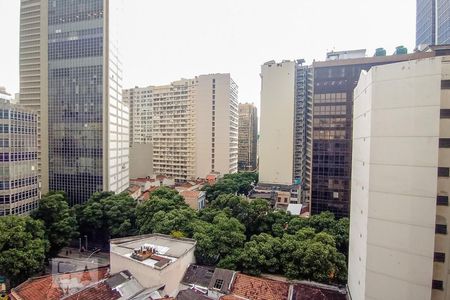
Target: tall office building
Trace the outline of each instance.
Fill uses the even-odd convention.
[[[331,211],[338,217],[348,217],[350,210],[351,178],[352,164],[351,160],[352,150],[353,91],[357,83],[362,70],[366,71],[374,66],[387,64],[436,55],[435,50],[430,48],[425,51],[411,54],[386,56],[365,57],[364,51],[360,51],[360,58],[342,59],[336,59],[336,52],[329,53],[327,61],[313,62],[314,81],[313,120],[312,135],[313,133],[311,188],[311,213],[316,214],[326,211]]]
[[[294,168],[293,164],[294,150],[294,125],[295,115],[294,110],[295,104],[296,62],[287,60],[280,63],[274,61],[270,61],[262,65],[261,70],[261,109],[260,132],[259,165],[259,182],[263,184],[276,185],[285,185],[289,186],[293,184],[293,180]]]
[[[131,89],[124,92],[133,110],[132,134],[134,143],[131,147],[136,147],[137,143],[150,140],[153,148],[153,172],[158,175],[165,175],[173,178],[178,181],[183,181],[198,178],[205,178],[210,172],[218,172],[225,174],[237,172],[238,152],[238,117],[237,86],[229,74],[201,75],[191,79],[182,79],[167,85]],[[131,161],[144,161],[148,155],[136,152],[131,157]]]
[[[240,103],[239,106],[239,112],[238,153],[238,166],[239,170],[246,171],[252,171],[256,170],[257,166],[257,150],[258,128],[258,123],[257,108],[252,104],[246,103],[244,104]]]
[[[450,44],[450,0],[417,0],[416,3],[416,46],[423,45]]]
[[[59,0],[48,1],[22,0],[21,13],[21,103],[38,111],[40,115],[39,143],[43,191],[49,190],[62,190],[66,192],[71,204],[83,203],[96,191],[105,190],[119,192],[128,187],[128,127],[129,119],[127,106],[123,104],[121,96],[121,66],[118,57],[114,28],[117,24],[117,0],[96,0],[79,2]]]
[[[38,129],[37,133],[38,145],[38,163],[39,183],[42,193],[47,193],[49,184],[48,179],[48,100],[48,57],[47,53],[48,47],[48,0],[21,0],[20,15],[20,48],[19,52],[20,80],[20,104],[37,112],[38,116]]]
[[[28,214],[33,210],[37,208],[39,199],[38,176],[37,137],[37,114],[31,110],[10,103],[11,97],[0,90],[0,216],[11,215],[23,215]]]
[[[352,299],[409,300],[450,299],[449,273],[450,238],[448,234],[450,179],[450,55],[374,67],[368,72],[363,73],[355,90],[353,130],[353,165],[348,284]]]

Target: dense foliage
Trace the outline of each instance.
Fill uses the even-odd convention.
[[[324,213],[307,218],[299,218],[281,210],[273,210],[266,200],[258,199],[250,201],[241,195],[246,195],[257,181],[257,173],[239,173],[225,176],[214,185],[205,187],[209,203],[208,207],[198,212],[190,208],[175,190],[165,187],[159,188],[152,193],[148,201],[139,204],[125,193],[116,195],[110,192],[95,193],[85,204],[69,209],[64,193],[51,193],[43,197],[40,208],[32,214],[36,221],[29,217],[12,217],[0,218],[0,270],[8,270],[5,274],[17,284],[42,269],[45,256],[53,257],[77,235],[77,226],[81,235],[89,235],[91,239],[107,244],[110,238],[139,234],[156,233],[169,234],[177,238],[187,237],[195,239],[197,243],[195,255],[198,263],[232,269],[255,275],[266,273],[281,274],[293,279],[304,279],[327,283],[344,283],[346,279],[346,256],[348,252],[349,219],[336,219],[332,213]]]
[[[69,208],[66,196],[63,192],[52,192],[44,196],[43,196],[39,203],[39,208],[32,213],[32,217],[43,222],[45,230],[45,235],[49,242],[50,246],[47,254],[47,258],[55,257],[63,247],[68,246],[71,240],[78,235],[77,228],[77,222],[73,213]]]
[[[253,186],[258,180],[258,173],[248,172],[243,172],[241,173],[227,174],[222,178],[221,178],[213,185],[209,185],[205,186],[203,190],[206,192],[206,201],[211,202],[219,196],[225,194],[247,195],[251,190]]]
[[[31,217],[10,216],[0,217],[0,271],[1,275],[5,275],[10,281],[13,287],[30,277],[41,271],[42,271],[46,253],[48,249],[48,242],[45,238],[45,231],[42,221],[32,219]]]

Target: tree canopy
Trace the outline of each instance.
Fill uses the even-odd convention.
[[[45,231],[42,221],[35,220],[28,216],[6,216],[0,218],[0,272],[10,280],[12,286],[16,286],[30,277],[43,270],[45,255],[49,246],[48,242],[45,238]]]
[[[43,222],[45,231],[45,235],[49,242],[50,246],[47,254],[47,258],[55,257],[63,247],[69,245],[70,241],[78,235],[77,228],[77,222],[73,213],[69,208],[66,196],[63,192],[52,192],[44,196],[43,196],[39,203],[39,208],[32,213],[32,217]]]

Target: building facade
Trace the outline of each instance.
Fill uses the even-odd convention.
[[[258,123],[257,108],[252,104],[246,103],[244,104],[240,103],[239,106],[239,131],[238,135],[239,139],[238,144],[238,164],[239,170],[246,171],[252,171],[256,170],[257,166],[257,150],[258,128]]]
[[[294,114],[295,101],[296,63],[293,61],[284,61],[280,63],[273,61],[269,61],[262,65],[261,70],[261,109],[260,132],[259,165],[259,182],[263,184],[280,185],[292,185],[294,181],[293,179],[294,169],[293,165],[294,149]]]
[[[114,32],[117,21],[117,1],[97,0],[79,3],[60,0],[52,1],[29,1],[23,0],[21,10],[21,103],[38,111],[40,115],[39,138],[42,186],[42,190],[65,190],[71,204],[84,203],[94,192],[102,190],[120,192],[128,188],[128,146],[129,142],[128,131],[129,124],[128,107],[122,102],[121,69]]]
[[[362,70],[366,71],[374,66],[394,63],[408,60],[435,56],[436,52],[430,47],[427,51],[410,54],[386,56],[364,57],[349,59],[337,59],[313,63],[314,80],[313,105],[313,123],[312,130],[313,140],[312,151],[311,198],[311,214],[318,214],[324,211],[331,211],[338,217],[348,217],[350,210],[351,180],[352,167],[353,93]]]
[[[450,44],[450,0],[437,0],[437,10],[436,14],[437,20],[436,19],[437,31],[437,44],[442,45],[446,44]]]
[[[441,45],[450,43],[450,0],[416,0],[416,7],[417,11],[416,16],[416,46],[423,45]]]
[[[295,106],[294,141],[294,157],[293,176],[295,184],[300,185],[303,195],[301,195],[302,198],[309,201],[310,195],[309,195],[311,175],[312,143],[312,137],[311,133],[312,123],[312,110],[313,100],[312,96],[313,92],[313,69],[309,66],[303,66],[303,60],[297,60],[296,71],[295,102]]]
[[[450,299],[449,282],[450,269],[448,261],[450,250],[447,226],[450,215],[448,198],[450,190],[449,174],[450,158],[450,56],[442,56],[375,67],[363,73],[355,90],[353,130],[353,165],[348,284],[352,299],[414,300],[431,299]]]
[[[205,178],[208,173],[215,172],[225,174],[237,172],[238,152],[238,117],[237,86],[229,74],[212,74],[197,76],[191,79],[182,79],[166,85],[129,89],[124,92],[133,112],[132,132],[133,140],[132,148],[138,143],[152,144],[153,174],[164,175],[179,181],[184,181],[199,178]],[[131,157],[132,161],[141,161],[148,158],[146,153],[145,156]]]
[[[37,133],[38,143],[38,161],[39,183],[42,193],[46,193],[49,191],[48,166],[48,100],[48,64],[48,4],[48,0],[21,0],[20,13],[20,36],[19,41],[20,45],[19,56],[20,90],[20,104],[37,112],[38,116],[38,129]]]
[[[38,207],[38,202],[40,198],[38,183],[37,122],[38,117],[34,111],[9,103],[9,101],[4,99],[0,99],[0,216],[11,215],[26,215]]]

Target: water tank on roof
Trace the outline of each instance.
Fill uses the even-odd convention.
[[[400,46],[396,47],[396,49],[394,53],[394,55],[398,55],[407,54],[408,52],[407,48],[403,46]]]
[[[377,48],[375,53],[374,56],[386,56],[386,50],[383,48]]]

